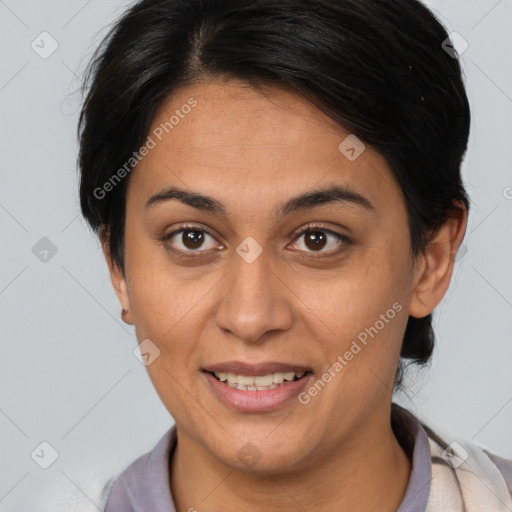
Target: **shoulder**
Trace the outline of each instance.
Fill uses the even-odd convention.
[[[408,418],[410,425],[415,425],[417,434],[416,441],[426,440],[428,447],[426,453],[430,452],[430,480],[429,503],[432,510],[443,510],[440,504],[446,505],[448,498],[454,503],[463,503],[477,505],[466,509],[469,511],[494,510],[504,510],[503,505],[508,510],[512,510],[512,460],[496,455],[486,447],[476,442],[465,439],[461,436],[435,428],[411,412],[399,407],[395,407],[395,415]],[[495,504],[490,508],[489,503]]]
[[[449,465],[456,469],[466,467],[462,464],[469,462],[468,467],[474,468],[475,472],[484,475],[493,476],[503,480],[507,488],[508,492],[512,495],[512,459],[507,459],[499,456],[490,451],[487,447],[478,443],[461,438],[456,441],[452,441],[449,443],[445,440],[441,442],[440,437],[433,438],[429,436],[429,443],[440,451],[441,457]]]
[[[150,458],[151,452],[147,452],[139,457],[117,475],[113,477],[105,484],[102,495],[104,499],[103,502],[106,512],[113,510],[123,510],[127,512],[133,511],[132,504],[134,497],[138,495],[141,491],[140,486]]]
[[[485,448],[481,447],[482,451],[486,454],[502,475],[506,483],[509,492],[512,496],[512,459],[506,459],[494,454],[490,452]]]
[[[500,496],[504,502],[512,504],[512,460],[501,457],[493,453],[483,445],[460,437],[458,438],[447,435],[440,436],[427,426],[422,425],[427,432],[433,464],[441,465],[454,470],[459,480],[470,482],[469,475],[481,481],[485,483],[485,487],[496,496]]]
[[[111,479],[105,484],[103,495],[107,497],[106,502],[105,512],[132,512],[148,509],[149,505],[165,497],[166,501],[170,501],[170,492],[168,484],[168,461],[169,453],[176,440],[176,427],[172,426],[161,438],[152,450],[140,456],[117,476]]]
[[[103,492],[105,498],[106,512],[117,510],[121,510],[128,512],[133,511],[133,505],[143,491],[144,482],[147,477],[148,467],[153,454],[156,447],[150,451],[142,455],[136,459],[127,467],[117,475],[109,480],[105,485]]]

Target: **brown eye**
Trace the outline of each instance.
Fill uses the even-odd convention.
[[[323,249],[327,242],[327,238],[322,231],[310,231],[304,234],[304,242],[306,246],[310,249],[314,251]]]
[[[162,241],[168,250],[175,253],[180,253],[186,256],[192,255],[195,256],[200,254],[216,247],[215,239],[205,229],[197,227],[187,227],[185,226],[170,233],[163,238]]]
[[[310,253],[317,253],[329,255],[341,252],[345,247],[351,243],[351,240],[346,236],[327,229],[322,226],[308,226],[300,232],[296,234],[296,240],[304,239],[301,243],[296,242],[294,245],[300,250]],[[323,249],[327,247],[324,251]]]
[[[204,241],[204,232],[197,230],[183,230],[182,233],[181,241],[186,248],[191,249],[195,249],[200,248]]]

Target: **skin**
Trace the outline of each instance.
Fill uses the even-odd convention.
[[[397,511],[406,490],[412,466],[390,427],[390,408],[400,349],[408,316],[423,317],[433,311],[448,289],[457,250],[466,230],[466,211],[448,220],[422,256],[412,259],[404,198],[385,159],[368,146],[356,160],[350,161],[337,148],[349,133],[295,93],[272,88],[258,92],[241,82],[215,80],[180,89],[163,103],[152,123],[151,132],[193,96],[199,104],[132,170],[127,195],[125,246],[125,275],[111,262],[105,235],[101,239],[114,288],[123,308],[130,310],[123,320],[134,325],[139,343],[148,337],[160,349],[160,356],[146,368],[159,396],[177,424],[178,444],[170,465],[170,487],[177,511],[262,511],[303,510]],[[374,324],[397,301],[403,307],[306,406],[295,399],[272,412],[242,413],[218,401],[199,371],[210,363],[238,359],[246,362],[279,361],[304,364],[312,368],[317,380],[348,350],[358,334]],[[327,203],[276,220],[271,209],[288,198],[331,183],[350,186],[374,204],[373,212],[348,203]],[[174,199],[145,210],[146,199],[170,184],[214,197],[231,212],[228,219],[188,206]],[[197,259],[174,256],[159,240],[187,222],[210,231],[199,248],[184,245],[181,233],[165,243],[183,251],[204,251]],[[346,245],[324,230],[326,245],[318,249],[306,244],[307,235],[292,236],[300,227],[321,221],[330,231],[348,236],[352,243]],[[249,264],[234,249],[251,235],[264,251]],[[248,468],[236,455],[249,440],[262,456],[254,466]]]

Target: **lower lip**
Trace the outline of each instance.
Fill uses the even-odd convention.
[[[226,404],[240,411],[247,412],[261,412],[270,411],[279,408],[292,399],[297,397],[306,386],[312,375],[310,372],[299,379],[266,391],[246,391],[233,388],[215,378],[214,376],[206,371],[202,372],[217,397]]]

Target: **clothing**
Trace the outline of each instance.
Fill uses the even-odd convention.
[[[392,407],[392,427],[397,438],[412,462],[412,469],[405,495],[397,512],[512,512],[512,461],[497,456],[471,442],[459,441],[449,446],[430,429],[407,410],[394,403]],[[176,426],[172,426],[151,451],[141,456],[122,472],[117,479],[112,479],[107,485],[110,490],[105,512],[176,512],[169,486],[169,461],[175,449],[177,437]],[[465,451],[468,456],[463,462]]]

